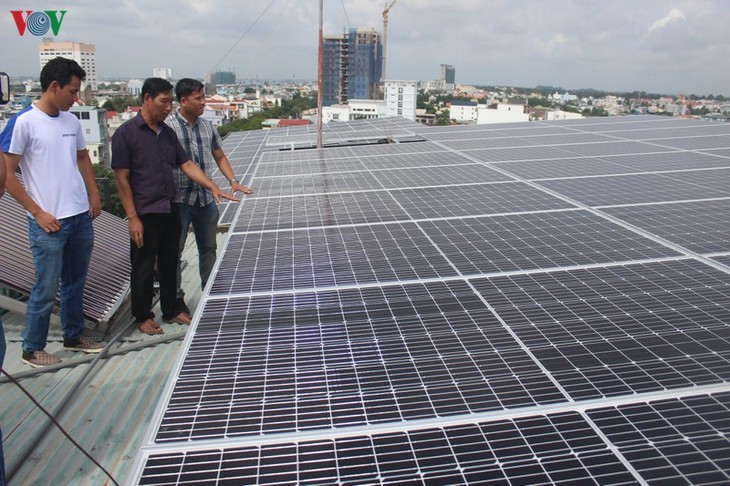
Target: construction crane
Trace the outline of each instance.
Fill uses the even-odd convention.
[[[386,2],[386,6],[382,13],[383,21],[383,41],[382,64],[382,78],[385,82],[386,78],[386,59],[387,47],[388,25],[388,17],[390,9],[394,6],[397,0],[392,0],[389,5]]]

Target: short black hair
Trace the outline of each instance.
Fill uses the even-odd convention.
[[[193,93],[204,89],[204,85],[200,81],[190,78],[181,78],[177,83],[175,89],[175,94],[178,101],[182,98],[187,96]]]
[[[74,76],[79,78],[80,80],[84,80],[86,76],[85,72],[77,62],[71,59],[61,57],[57,57],[47,62],[43,67],[40,74],[41,87],[43,92],[47,91],[53,81],[56,81],[60,87],[64,87],[65,85],[69,84]]]
[[[143,84],[141,91],[141,98],[144,102],[145,95],[149,94],[151,98],[155,98],[161,93],[171,92],[173,89],[173,85],[168,81],[162,78],[155,77],[151,77],[146,79]]]

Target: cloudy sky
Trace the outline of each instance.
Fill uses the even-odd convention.
[[[551,85],[567,89],[592,88],[613,91],[730,95],[730,2],[726,0],[397,0],[389,15],[388,79],[427,80],[438,78],[441,63],[455,66],[457,83],[522,86]],[[205,72],[216,69],[234,70],[239,78],[284,79],[316,79],[318,0],[64,0],[4,0],[0,12],[0,70],[14,76],[37,75],[39,38],[28,32],[20,37],[11,10],[67,10],[55,39],[96,44],[98,77],[148,77],[154,67],[171,67],[175,77],[203,77]],[[372,26],[381,31],[384,0],[324,0],[325,34],[338,34],[349,27]]]

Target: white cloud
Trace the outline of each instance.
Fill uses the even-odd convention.
[[[538,39],[534,39],[532,43],[533,47],[537,50],[541,51],[545,54],[550,54],[554,51],[556,47],[568,43],[568,38],[562,34],[557,33],[549,40],[545,42]]]
[[[193,10],[195,14],[206,14],[210,13],[214,11],[214,5],[210,2],[203,0],[189,0],[188,2],[190,6]]]
[[[661,29],[665,27],[670,24],[680,21],[686,20],[686,18],[682,11],[674,7],[668,14],[668,15],[662,18],[657,20],[649,27],[648,32],[652,32],[656,30]]]
[[[502,0],[492,1],[490,5],[485,5],[484,0],[451,0],[447,3],[442,0],[401,0],[409,9],[429,11],[435,9],[447,9],[454,12],[471,13],[486,12],[488,8],[494,8],[502,5]],[[400,3],[393,7],[396,9]],[[389,0],[388,3],[389,5],[392,0]]]
[[[398,0],[390,12],[388,40],[388,71],[394,78],[427,80],[437,77],[440,62],[455,65],[459,82],[478,84],[555,85],[570,89],[581,87],[668,92],[729,94],[730,64],[722,61],[730,57],[729,0],[476,0]],[[171,66],[176,76],[201,77],[214,66],[233,69],[241,77],[280,79],[292,77],[312,79],[316,76],[318,7],[315,0],[204,0],[119,0],[115,2],[91,2],[87,0],[64,0],[63,8],[68,10],[58,38],[96,44],[99,77],[147,77],[155,66]],[[38,76],[38,37],[18,34],[8,9],[50,9],[48,0],[6,0],[11,6],[0,12],[0,69],[14,76]],[[336,0],[324,2],[325,34],[339,34],[350,26],[382,28],[382,9],[393,0]]]
[[[590,38],[593,42],[600,43],[604,43],[611,40],[613,36],[611,30],[603,30],[605,31],[595,32],[590,34]]]

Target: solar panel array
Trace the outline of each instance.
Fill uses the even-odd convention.
[[[130,484],[363,484],[386,483],[470,484],[717,484],[730,483],[730,149],[730,125],[657,117],[626,117],[495,125],[426,128],[401,119],[327,124],[328,131],[408,131],[427,139],[422,142],[279,151],[268,140],[309,134],[306,127],[248,135],[231,134],[225,142],[256,192],[236,207],[226,244],[130,476]]]

